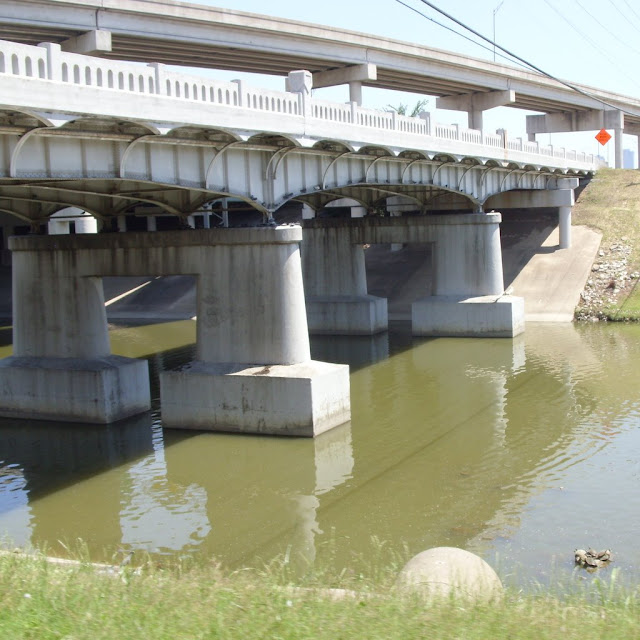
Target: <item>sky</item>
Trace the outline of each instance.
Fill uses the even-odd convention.
[[[640,99],[640,5],[640,0],[485,0],[430,0],[430,2],[489,39],[494,39],[501,46],[550,74],[563,79],[622,94]],[[269,15],[348,29],[465,54],[473,57],[493,60],[494,52],[492,47],[419,0],[201,0],[199,4]],[[603,148],[594,138],[595,132],[583,133],[538,135],[539,142],[600,154],[613,165],[613,140]],[[504,126],[512,136],[526,136],[524,110],[497,108],[484,113],[485,129],[491,131]],[[405,94],[364,87],[363,107],[382,108],[403,103],[412,106],[423,95]],[[245,77],[253,85],[284,89],[284,79],[215,71],[215,76],[227,78]],[[466,126],[466,114],[435,109],[435,99],[431,98],[426,109],[435,113],[436,121],[447,124],[456,122]],[[341,102],[348,100],[348,88],[339,87],[315,91],[318,97]],[[624,148],[634,151],[637,167],[638,141],[637,136],[624,135]],[[453,29],[474,41],[468,40],[444,27]],[[495,60],[502,61],[498,49]],[[422,13],[424,18],[406,5]]]

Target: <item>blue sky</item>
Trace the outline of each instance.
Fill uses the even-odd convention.
[[[495,18],[496,41],[502,46],[551,74],[564,79],[640,98],[640,75],[636,71],[640,66],[640,0],[526,0],[431,0],[436,5],[487,37],[492,38]],[[478,58],[493,59],[493,51],[485,49],[420,16],[395,0],[271,0],[267,2],[255,0],[201,0],[196,3],[335,26],[463,53]],[[540,135],[539,141],[601,154],[613,160],[613,142],[602,149],[591,133]],[[504,126],[514,135],[524,135],[524,111],[510,109],[495,109],[485,114],[485,127],[489,130]],[[383,108],[388,104],[413,103],[419,96],[364,88],[364,107]],[[476,40],[477,38],[418,0],[401,0],[427,16]],[[451,111],[438,111],[435,118],[440,122],[466,122],[466,117]],[[348,95],[346,88],[322,89],[322,98],[344,101]],[[283,79],[249,78],[252,84],[283,88]],[[637,137],[625,135],[624,146],[637,153]],[[431,99],[427,110],[435,110],[435,100]]]

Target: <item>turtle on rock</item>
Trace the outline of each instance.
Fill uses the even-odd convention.
[[[602,567],[609,563],[612,558],[611,550],[607,549],[602,551],[597,551],[591,548],[587,550],[581,549],[576,549],[574,552],[575,563],[588,569],[594,569]]]

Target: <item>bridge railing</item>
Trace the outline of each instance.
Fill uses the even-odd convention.
[[[343,123],[352,124],[354,121],[354,113],[351,105],[340,104],[333,102],[314,99],[311,102],[311,117],[338,123]]]
[[[0,73],[44,79],[49,79],[48,64],[48,56],[46,51],[42,48],[10,42],[3,42],[0,51]]]
[[[406,146],[454,153],[495,157],[504,160],[513,158],[521,162],[541,163],[567,167],[571,161],[575,168],[589,169],[598,167],[598,159],[591,154],[567,151],[559,148],[547,147],[518,138],[509,138],[504,130],[491,134],[454,125],[432,123],[430,114],[424,113],[418,118],[403,116],[396,113],[359,107],[354,103],[343,104],[316,99],[304,92],[297,93],[253,88],[239,80],[227,82],[187,74],[169,69],[160,63],[147,64],[117,61],[64,52],[59,45],[49,43],[33,46],[0,40],[0,74],[50,81],[64,85],[153,96],[161,96],[167,99],[196,102],[218,107],[284,115],[296,122],[296,117],[314,121],[314,131],[320,132],[322,123],[327,123],[327,137],[337,130],[346,139],[363,140],[361,131],[369,131],[367,137],[373,140],[379,137],[388,140],[400,138]],[[92,108],[100,107],[92,99]],[[73,112],[82,105],[74,105]]]

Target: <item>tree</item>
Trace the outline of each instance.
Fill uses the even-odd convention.
[[[389,111],[395,111],[399,115],[414,117],[417,117],[421,112],[425,110],[429,102],[428,98],[424,98],[417,101],[417,102],[409,114],[408,104],[401,103],[396,106],[388,104],[386,110]]]

